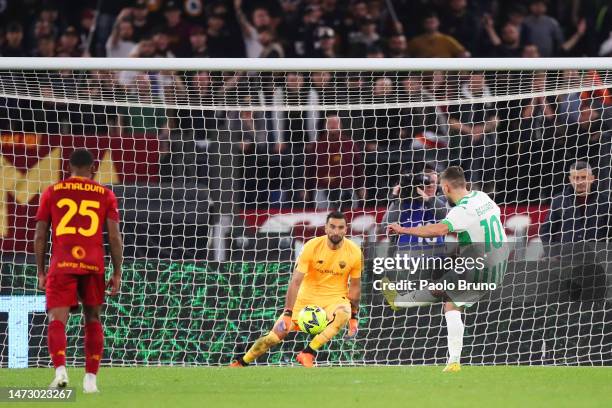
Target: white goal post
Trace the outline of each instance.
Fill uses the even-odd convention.
[[[473,364],[612,365],[612,281],[607,244],[612,236],[610,185],[612,165],[612,58],[320,59],[0,58],[0,242],[1,246],[0,295],[0,335],[0,367],[49,366],[43,296],[37,292],[31,242],[40,191],[67,175],[66,158],[75,147],[88,147],[98,161],[96,180],[111,187],[118,196],[126,244],[124,276],[120,297],[108,299],[105,314],[106,352],[103,365],[225,365],[271,326],[280,309],[296,255],[306,240],[321,234],[326,213],[340,207],[349,217],[349,237],[362,246],[366,255],[359,337],[353,340],[334,339],[318,359],[321,364],[439,364],[445,362],[446,340],[440,304],[393,313],[372,283],[377,279],[368,262],[396,244],[382,232],[389,206],[404,206],[406,175],[438,174],[450,165],[462,165],[473,188],[487,192],[502,209],[503,224],[512,242],[512,261],[501,288],[466,312],[465,361]],[[584,203],[575,201],[568,171],[577,163],[593,175],[592,194]],[[259,364],[291,364],[291,351],[307,339],[298,334],[260,360]],[[69,322],[68,364],[83,364],[78,315]],[[564,253],[551,255],[550,246],[562,241],[576,244],[560,250],[580,255],[589,271],[563,264]],[[444,207],[425,211],[415,223],[439,221]]]

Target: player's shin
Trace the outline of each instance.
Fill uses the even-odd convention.
[[[445,311],[445,317],[447,328],[447,337],[449,357],[448,364],[459,363],[463,345],[464,325],[461,318],[461,311],[456,310]]]
[[[257,339],[253,345],[242,358],[242,361],[247,364],[251,363],[260,356],[262,355],[275,345],[281,342],[281,340],[275,332],[271,330],[268,334]]]
[[[406,308],[429,305],[436,302],[440,300],[431,294],[430,290],[417,290],[401,295],[397,296],[394,301],[394,306],[397,307]]]
[[[329,341],[338,334],[341,329],[347,324],[351,316],[350,312],[343,308],[339,308],[335,313],[332,321],[328,325],[321,333],[314,337],[307,347],[304,351],[306,352],[310,352],[319,350],[323,345]]]
[[[86,323],[85,328],[85,352],[86,360],[85,364],[87,373],[96,375],[98,371],[101,359],[103,354],[104,340],[102,326],[98,320]]]
[[[48,332],[48,348],[54,367],[56,368],[65,366],[66,360],[66,356],[65,354],[67,342],[64,323],[59,320],[54,320],[49,323]]]

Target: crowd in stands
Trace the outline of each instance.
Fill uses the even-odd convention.
[[[11,131],[43,126],[34,131],[100,133],[115,131],[157,135],[166,165],[164,177],[192,177],[205,174],[205,156],[213,133],[228,132],[241,158],[243,201],[253,205],[302,205],[325,206],[334,201],[355,207],[386,198],[396,176],[415,162],[427,162],[441,168],[449,164],[462,164],[473,182],[504,195],[502,201],[525,201],[548,197],[552,192],[539,187],[562,183],[563,164],[586,158],[597,169],[602,155],[612,152],[609,140],[612,101],[607,93],[595,96],[575,92],[557,96],[531,98],[503,103],[471,103],[449,106],[324,111],[290,110],[281,112],[123,107],[87,105],[52,107],[52,120],[31,102],[13,101],[6,104],[8,112],[0,126]],[[606,2],[570,1],[419,0],[317,0],[205,1],[145,0],[100,2],[68,0],[26,0],[28,8],[14,1],[0,4],[0,55],[5,56],[83,57],[242,57],[265,58],[294,57],[532,57],[612,55],[612,10]],[[495,95],[490,76],[476,71],[452,79],[442,72],[375,77],[318,72],[250,77],[239,73],[177,72],[95,72],[82,76],[66,71],[50,82],[48,92],[57,94],[72,86],[99,98],[120,94],[141,102],[182,101],[194,106],[216,102],[247,105],[279,99],[292,106],[341,101],[347,103],[369,102],[392,102],[401,97],[435,101],[445,99],[447,91],[466,99]],[[529,78],[529,87],[543,89],[550,78],[540,73]],[[585,74],[569,70],[561,75],[568,81]],[[69,129],[61,129],[61,123],[71,124]]]
[[[166,0],[109,0],[99,3],[94,0],[25,0],[21,2],[0,2],[0,52],[2,56],[191,57],[432,57],[606,56],[612,54],[610,32],[612,13],[606,1],[562,0],[527,0],[510,2],[495,0],[395,0],[391,2],[380,0],[261,0],[244,2],[240,0],[190,1]]]

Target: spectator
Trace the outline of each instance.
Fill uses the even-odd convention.
[[[118,14],[120,13],[123,8],[123,2],[119,1],[103,1],[99,3],[99,7],[96,14],[96,27],[94,41],[94,56],[105,56],[105,52],[106,42],[111,34]],[[41,14],[41,20],[43,17],[42,12]]]
[[[194,26],[196,27],[192,27],[190,34],[190,42],[191,48],[190,52],[188,56],[194,58],[199,58],[210,57],[209,51],[207,47],[207,36],[205,30],[201,27]]]
[[[316,31],[315,35],[317,40],[315,44],[315,49],[311,57],[318,58],[333,58],[337,57],[336,50],[336,40],[335,33],[333,29],[329,27],[319,27]]]
[[[557,108],[556,115],[556,126],[570,126],[579,123],[581,104],[581,93],[576,91],[570,93],[558,95],[556,99]],[[570,89],[574,89],[580,86],[580,73],[576,70],[567,70],[563,72],[563,80],[566,86]]]
[[[322,104],[332,100],[334,89],[333,73],[326,71],[315,71],[311,73],[311,82],[312,86],[311,88],[312,96],[317,100],[311,104],[313,105]]]
[[[60,37],[58,43],[58,54],[63,53],[71,57],[81,57],[83,53],[79,46],[79,38],[77,30],[74,26],[69,26]]]
[[[541,56],[538,46],[534,44],[526,44],[523,48],[521,53],[521,57],[524,58],[540,58]]]
[[[516,171],[517,178],[524,181],[522,186],[530,188],[521,188],[517,193],[519,201],[532,200],[540,199],[540,187],[543,183],[540,176],[548,172],[541,166],[549,166],[552,157],[550,149],[554,149],[555,119],[555,107],[551,100],[541,95],[521,100],[520,119],[518,123],[519,137],[518,142],[512,146],[512,151],[517,153],[518,164]],[[530,93],[536,94],[546,92],[546,73],[535,73]]]
[[[252,24],[242,10],[242,0],[234,0],[234,4],[236,15],[242,31],[246,52],[246,56],[250,58],[257,58],[263,53],[263,46],[260,41],[259,34],[263,30],[271,28],[271,19],[267,9],[258,7],[252,13],[253,22]]]
[[[42,37],[38,39],[38,44],[35,51],[32,54],[36,57],[55,57],[55,41],[51,35],[47,37]]]
[[[85,46],[88,44],[89,38],[92,33],[92,29],[94,28],[95,18],[95,13],[93,9],[86,8],[81,12],[80,16],[78,29],[79,39],[79,43]],[[88,54],[92,51],[83,49],[84,52],[85,50]]]
[[[521,44],[527,43],[531,42],[531,33],[529,27],[525,23],[525,19],[527,15],[527,10],[523,4],[518,3],[512,5],[508,11],[508,20],[507,22],[512,24],[519,28],[520,34],[520,40]]]
[[[162,30],[158,30],[158,33],[163,31],[168,38],[168,45],[167,50],[158,50],[161,54],[165,54],[169,57],[174,56],[184,56],[188,54],[189,50],[189,37],[191,28],[190,24],[183,20],[182,11],[178,4],[178,2],[173,0],[168,0],[165,5],[164,12],[165,23]]]
[[[214,58],[223,57],[244,57],[244,47],[242,43],[236,44],[233,40],[226,23],[225,16],[220,13],[212,13],[207,20],[207,43],[210,56]]]
[[[444,165],[448,157],[449,133],[448,106],[422,106],[402,109],[400,115],[402,119],[399,145],[397,150],[403,153],[412,151],[413,155],[412,160],[416,162],[424,161],[435,163],[439,166]],[[419,102],[435,100],[435,95],[423,85],[423,77],[419,74],[410,74],[401,80],[401,95],[411,101]],[[406,163],[407,159],[402,158],[400,163]]]
[[[46,20],[38,19],[35,23],[32,31],[29,36],[28,49],[35,53],[35,52],[38,47],[38,42],[40,38],[44,38],[51,37],[55,40],[57,33],[54,29],[50,22]]]
[[[558,54],[564,41],[563,34],[559,24],[556,19],[547,15],[547,4],[545,0],[531,0],[529,6],[529,15],[525,18],[524,23],[528,29],[530,34],[530,41],[537,46],[542,57],[552,57]]]
[[[384,54],[383,50],[379,45],[375,44],[374,44],[367,47],[365,53],[365,57],[368,58],[384,58]]]
[[[282,154],[283,173],[282,177],[284,182],[283,189],[286,193],[286,202],[303,203],[305,196],[304,190],[305,186],[304,175],[305,154],[306,148],[310,141],[309,130],[309,111],[291,110],[277,114],[280,120],[279,129],[281,137],[279,141],[281,144],[278,149]],[[286,76],[283,98],[283,103],[293,106],[303,106],[308,103],[309,91],[303,73],[288,72]]]
[[[155,52],[154,56],[164,58],[173,58],[176,56],[171,49],[171,34],[170,36],[163,27],[159,27],[156,31],[155,29],[152,39],[155,46]]]
[[[493,20],[490,15],[485,15],[483,18],[483,25],[492,45],[490,56],[501,58],[515,58],[520,57],[522,51],[521,49],[520,34],[519,27],[510,22],[504,24],[501,29],[501,39],[497,34],[495,30]]]
[[[201,71],[187,74],[184,82],[177,82],[177,86],[180,90],[181,100],[189,104],[192,108],[187,107],[177,110],[175,115],[169,117],[170,138],[170,151],[171,157],[169,161],[171,165],[173,178],[182,177],[186,180],[191,180],[195,177],[202,179],[207,176],[207,156],[210,142],[216,134],[217,121],[216,110],[196,108],[198,106],[208,106],[213,103],[211,78],[208,72]]]
[[[609,195],[594,188],[595,178],[590,165],[583,161],[577,161],[571,165],[568,178],[570,185],[566,187],[562,193],[553,198],[545,221],[540,228],[540,236],[550,256],[562,256],[561,261],[569,264],[571,273],[567,282],[572,300],[584,300],[588,301],[601,300],[605,294],[606,286],[605,273],[600,266],[595,263],[597,247],[588,244],[589,241],[604,241],[612,239],[612,222]]]
[[[171,72],[161,72],[150,71],[146,74],[150,93],[146,98],[159,102],[166,100],[166,95],[173,95],[175,91],[174,76]],[[133,92],[138,89],[141,90],[146,89],[137,83],[137,78],[144,74],[134,71],[120,71],[118,74],[118,83],[130,91],[140,96],[140,92]],[[155,56],[157,51],[155,42],[151,39],[145,37],[134,49],[129,57],[148,58]]]
[[[133,35],[133,40],[137,42],[141,40],[151,32],[152,28],[152,20],[149,16],[149,11],[147,5],[147,0],[136,0],[135,4],[131,11],[131,16],[134,34]]]
[[[402,34],[393,34],[389,39],[387,45],[387,52],[386,57],[393,58],[403,58],[407,57],[407,42],[406,37]]]
[[[39,20],[48,22],[51,26],[54,34],[59,32],[59,27],[60,23],[59,18],[59,12],[57,6],[53,4],[55,2],[43,2],[40,12],[39,16]]]
[[[340,33],[342,38],[346,43],[346,39],[350,37],[351,33],[358,32],[359,30],[359,23],[365,19],[369,17],[369,14],[367,2],[363,0],[357,0],[350,3],[348,8],[348,12],[344,18],[341,28]]]
[[[321,10],[323,14],[322,17],[322,21],[323,25],[330,27],[336,30],[340,28],[342,23],[343,16],[337,0],[323,0],[321,3]]]
[[[67,109],[68,119],[66,122],[70,124],[69,135],[75,135],[96,136],[109,135],[111,127],[117,126],[117,107],[111,104],[108,105],[100,104],[69,103]],[[88,76],[80,85],[80,93],[85,99],[94,101],[103,99],[103,93],[105,90],[105,80],[104,75],[98,71],[91,71]]]
[[[491,188],[491,172],[495,167],[494,159],[495,155],[493,151],[496,137],[495,132],[498,125],[497,113],[492,102],[480,102],[476,103],[466,103],[450,106],[449,124],[451,133],[451,147],[457,147],[458,156],[452,157],[455,161],[459,162],[462,168],[468,170],[471,183],[487,183],[486,188]],[[473,72],[460,88],[461,99],[470,100],[477,98],[489,98],[491,93],[488,87],[483,73]]]
[[[259,39],[260,43],[263,47],[262,53],[259,56],[259,58],[284,58],[284,50],[280,43],[276,39],[274,32],[270,28],[259,33]]]
[[[329,113],[325,121],[325,130],[320,133],[318,140],[311,145],[306,168],[309,172],[309,181],[314,189],[317,208],[352,208],[358,204],[358,199],[365,198],[365,191],[363,187],[363,161],[362,156],[356,143],[349,139],[344,137],[341,120],[337,114]]]
[[[23,33],[23,29],[20,23],[12,22],[7,25],[6,30],[6,42],[3,47],[1,52],[2,56],[7,57],[24,57],[27,55],[23,44],[24,35]]]
[[[134,37],[133,24],[125,17],[123,18],[118,18],[111,34],[106,44],[106,57],[121,58],[129,57],[131,53],[136,46],[136,44],[133,39]]]
[[[423,25],[425,33],[418,36],[409,41],[407,47],[407,51],[410,56],[419,58],[428,57],[450,58],[451,57],[470,57],[469,52],[455,39],[448,35],[440,33],[439,29],[440,23],[437,14],[431,13],[424,18]]]
[[[305,57],[314,53],[315,47],[316,30],[322,23],[322,15],[321,8],[317,5],[307,5],[304,10],[301,22],[295,28],[294,26],[286,27],[284,31],[288,33],[291,47],[290,54],[296,57]]]
[[[409,173],[403,176],[398,184],[394,186],[390,199],[390,203],[381,223],[381,232],[386,232],[387,225],[397,223],[404,227],[413,227],[438,222],[446,216],[447,208],[447,203],[444,195],[438,195],[438,175],[433,165],[425,165],[422,172]],[[392,235],[393,244],[406,245],[420,242],[417,237],[406,235]],[[443,243],[443,236],[431,240],[437,243]]]
[[[359,31],[349,33],[349,54],[355,57],[361,57],[365,55],[367,50],[376,45],[377,45],[380,40],[380,36],[377,31],[376,21],[369,17],[366,17],[360,22]]]
[[[391,167],[396,165],[400,161],[390,158],[398,156],[393,153],[398,147],[396,142],[399,138],[401,117],[399,107],[381,107],[376,109],[368,109],[363,111],[363,138],[365,186],[367,195],[365,199],[387,199],[386,190],[389,184],[388,177],[392,174]],[[389,77],[379,77],[374,80],[370,98],[366,102],[371,101],[379,106],[396,103],[397,99],[394,82]],[[359,133],[353,133],[353,139],[358,141]],[[354,121],[353,126],[358,125]]]
[[[480,24],[478,20],[472,12],[468,10],[467,0],[448,0],[447,5],[444,9],[445,11],[441,16],[441,24],[444,33],[454,38],[468,50],[472,52],[477,49],[478,35],[480,31]]]
[[[274,142],[269,140],[271,132],[266,131],[266,120],[262,112],[255,112],[248,110],[243,110],[238,112],[230,112],[228,117],[229,123],[229,128],[232,133],[232,141],[238,145],[243,158],[242,173],[244,194],[243,199],[246,208],[267,208],[272,202],[280,202],[280,156],[272,153]]]
[[[148,36],[140,40],[129,56],[129,57],[142,58],[150,58],[154,56],[156,52],[156,45],[151,37]]]
[[[122,133],[129,136],[141,135],[154,136],[159,140],[160,146],[160,152],[163,156],[160,161],[167,160],[169,149],[168,137],[169,131],[167,124],[168,114],[164,108],[160,108],[148,106],[127,106],[125,107],[118,107],[119,123]],[[138,73],[134,79],[134,86],[132,89],[133,96],[139,101],[146,104],[151,104],[154,100],[154,94],[150,78],[151,76],[144,73]]]

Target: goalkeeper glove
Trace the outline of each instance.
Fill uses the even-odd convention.
[[[351,315],[351,317],[349,321],[349,325],[348,330],[345,337],[348,338],[352,338],[356,336],[358,331],[358,315],[357,311],[353,311]]]
[[[279,329],[284,332],[290,332],[293,327],[292,315],[292,311],[290,309],[286,309],[283,314],[281,320],[280,319]]]

